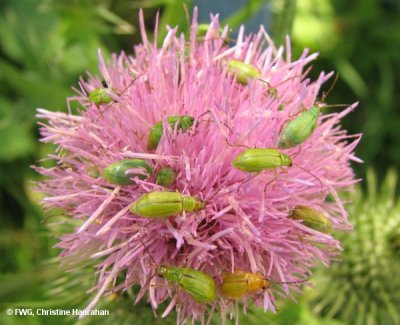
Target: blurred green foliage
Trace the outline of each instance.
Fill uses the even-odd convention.
[[[396,98],[400,88],[400,60],[399,55],[400,33],[400,2],[396,0],[356,0],[352,1],[342,0],[329,1],[319,0],[306,0],[298,2],[298,9],[295,17],[293,34],[296,52],[299,53],[302,48],[307,47],[314,51],[320,52],[320,59],[314,64],[315,72],[323,70],[335,70],[339,75],[339,80],[328,98],[329,103],[348,103],[360,101],[358,109],[344,120],[344,126],[351,133],[363,133],[363,140],[357,148],[357,155],[364,160],[365,164],[355,166],[357,173],[363,178],[367,167],[374,167],[380,179],[384,176],[386,169],[392,166],[399,166],[400,158],[400,130],[397,126],[400,120],[400,102]]]
[[[398,177],[394,171],[390,170],[385,177],[381,187],[377,187],[377,182],[374,172],[368,171],[366,181],[367,189],[363,194],[361,190],[351,194],[351,204],[348,208],[355,231],[348,233],[339,233],[335,236],[341,241],[344,247],[344,251],[341,256],[342,260],[333,262],[329,269],[320,269],[316,276],[316,287],[308,292],[312,299],[313,311],[318,314],[344,321],[350,324],[377,324],[394,325],[400,323],[400,275],[398,271],[400,267],[400,199],[394,195]]]
[[[138,31],[138,8],[145,8],[145,21],[151,37],[156,11],[160,13],[160,27],[179,25],[183,32],[188,26],[188,21],[182,6],[186,5],[190,12],[194,1],[162,0],[2,0],[0,4],[0,211],[2,226],[0,233],[0,253],[2,257],[0,265],[0,324],[51,324],[62,321],[62,317],[48,317],[34,318],[6,316],[2,309],[9,307],[82,308],[87,298],[84,291],[90,289],[92,278],[88,275],[69,277],[52,262],[58,251],[51,247],[57,242],[54,233],[49,232],[42,222],[44,216],[36,204],[38,196],[30,191],[31,182],[38,177],[30,167],[53,149],[38,142],[38,129],[34,111],[38,107],[54,110],[66,110],[66,97],[73,95],[72,86],[76,86],[79,76],[85,77],[86,70],[97,74],[97,51],[100,47],[107,58],[111,52],[123,50],[132,54],[132,46],[141,40]],[[337,70],[341,78],[327,99],[329,103],[350,103],[360,100],[359,108],[344,120],[345,127],[352,133],[363,133],[364,137],[356,152],[366,163],[355,166],[358,177],[364,177],[366,167],[374,167],[380,180],[389,166],[400,166],[400,101],[395,100],[399,87],[400,4],[398,0],[269,0],[273,21],[262,22],[267,26],[272,26],[272,33],[278,42],[283,42],[286,32],[292,35],[293,51],[297,56],[305,46],[320,53],[320,59],[314,63],[313,72]],[[299,304],[283,302],[278,315],[264,315],[260,309],[252,308],[247,316],[242,316],[241,323],[258,324],[262,318],[272,324],[340,324],[333,321],[322,320],[311,312],[303,297]],[[149,308],[144,305],[133,306],[131,292],[119,297],[103,301],[111,310],[113,318],[102,319],[104,322],[126,324],[174,323],[174,317],[156,322]],[[265,2],[260,0],[249,0],[242,9],[225,19],[235,30],[242,21],[248,21]],[[76,319],[66,318],[63,323],[74,324]],[[83,320],[84,324],[93,321],[101,323],[98,318]],[[167,31],[164,27],[160,32],[161,37]]]

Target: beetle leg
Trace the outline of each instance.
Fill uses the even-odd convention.
[[[261,174],[263,172],[259,172],[257,173],[253,176],[247,179],[240,184],[237,190],[238,194],[239,193],[243,185],[248,182],[252,180]]]
[[[233,147],[243,147],[247,149],[250,149],[251,147],[244,145],[236,144],[232,144],[227,140],[229,139],[225,138],[226,143],[230,146]]]
[[[292,164],[295,165],[297,167],[301,169],[316,179],[317,179],[320,184],[321,189],[323,186],[323,184],[320,178],[319,178],[315,175],[306,169],[295,163]]]
[[[274,177],[268,182],[266,184],[264,188],[264,195],[266,195],[266,190],[268,186],[269,185],[275,181],[278,177],[278,175],[275,169],[273,169]]]
[[[163,283],[155,283],[157,284],[153,284],[149,285],[149,287],[156,288],[166,287],[165,286],[165,284]]]
[[[333,89],[337,82],[339,77],[339,73],[337,73],[332,83],[332,84],[326,93],[324,92],[323,92],[321,100],[323,102]]]
[[[298,149],[296,153],[291,157],[293,161],[295,159],[300,152],[301,150],[301,145],[298,145]]]
[[[256,294],[252,300],[251,299],[251,303],[246,307],[249,308],[263,295],[264,291],[259,292],[261,293]]]

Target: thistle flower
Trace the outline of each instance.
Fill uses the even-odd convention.
[[[83,108],[78,114],[53,112],[39,109],[38,117],[46,120],[41,129],[42,141],[58,145],[57,153],[49,157],[58,161],[54,168],[36,168],[48,178],[37,187],[46,194],[43,206],[63,208],[69,220],[80,223],[76,230],[60,237],[61,259],[96,261],[98,280],[93,298],[87,309],[94,307],[103,295],[126,291],[137,283],[142,287],[135,302],[143,298],[155,309],[161,302],[170,302],[162,316],[176,308],[179,324],[191,319],[205,320],[216,309],[223,316],[237,313],[237,303],[220,295],[212,303],[199,303],[180,286],[169,283],[156,275],[157,266],[186,267],[204,272],[221,284],[223,274],[237,270],[263,275],[272,284],[272,288],[243,296],[244,309],[252,302],[274,312],[275,297],[290,295],[289,289],[299,291],[300,281],[307,279],[317,260],[326,265],[341,249],[340,243],[329,234],[316,230],[290,215],[294,208],[305,206],[327,217],[335,230],[350,229],[346,212],[337,192],[349,190],[355,181],[349,160],[359,161],[352,153],[361,136],[349,136],[339,126],[340,120],[357,106],[352,105],[338,113],[316,115],[317,123],[300,145],[278,151],[281,130],[289,121],[316,104],[320,87],[333,75],[322,73],[315,82],[307,78],[307,65],[318,56],[304,51],[300,58],[293,61],[288,38],[285,55],[283,47],[276,48],[263,28],[255,35],[245,35],[242,27],[235,45],[230,48],[225,45],[229,27],[220,29],[218,16],[212,16],[206,36],[197,37],[197,12],[195,8],[189,39],[177,34],[177,28],[170,29],[161,47],[157,47],[157,26],[154,43],[148,40],[141,15],[142,44],[135,46],[135,56],[114,55],[111,63],[107,64],[99,51],[101,80],[90,75],[88,80],[81,80],[75,98]],[[181,206],[175,215],[165,218],[143,217],[130,211],[133,202],[143,202],[148,192],[180,192]],[[267,159],[285,157],[286,164],[254,173],[237,169],[232,163],[247,148],[270,148]],[[130,182],[113,183],[112,164],[128,159],[140,159],[146,162],[121,169]],[[157,183],[157,175],[165,167],[174,171],[173,179],[165,187]],[[101,101],[94,100],[90,94],[98,88],[104,88]],[[244,65],[250,67],[248,77],[235,75]],[[152,214],[163,208],[158,203],[151,203]],[[198,207],[191,210],[190,201]],[[288,284],[274,284],[274,282],[292,282]],[[189,201],[185,209],[184,196]],[[134,212],[142,206],[136,203]],[[107,180],[102,174],[107,169]]]
[[[395,197],[397,180],[397,176],[393,171],[389,171],[381,189],[377,189],[375,176],[370,170],[367,175],[368,192],[364,194],[359,190],[353,197],[353,203],[350,209],[350,218],[354,225],[354,232],[346,236],[340,236],[345,249],[340,261],[333,263],[329,271],[321,270],[316,278],[317,287],[315,291],[310,293],[313,295],[312,303],[314,312],[326,317],[342,320],[347,324],[400,324],[400,316],[399,307],[400,301],[400,280],[398,271],[400,267],[399,245],[400,241],[400,199]]]

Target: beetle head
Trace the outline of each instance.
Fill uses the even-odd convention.
[[[167,272],[167,267],[164,265],[159,265],[161,266],[157,267],[156,272],[159,277],[164,277]]]

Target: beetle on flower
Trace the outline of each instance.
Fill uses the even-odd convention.
[[[311,273],[317,260],[327,265],[341,248],[340,243],[330,234],[318,230],[290,217],[291,212],[300,207],[314,207],[336,231],[350,228],[338,191],[347,189],[356,183],[349,161],[358,161],[353,152],[361,136],[347,136],[338,123],[357,106],[352,105],[337,113],[318,116],[309,123],[301,112],[314,105],[321,87],[332,75],[323,73],[312,83],[303,72],[318,55],[305,52],[293,62],[288,38],[285,52],[276,48],[262,27],[257,35],[245,37],[244,28],[240,28],[236,44],[230,49],[225,42],[230,28],[220,28],[218,17],[213,15],[209,27],[213,32],[199,38],[197,34],[197,12],[195,8],[189,41],[170,28],[161,48],[147,38],[142,13],[140,19],[143,44],[136,45],[134,56],[114,55],[111,63],[105,63],[99,51],[100,79],[90,76],[87,81],[81,81],[78,99],[84,109],[77,115],[39,110],[38,117],[45,120],[41,129],[42,141],[57,144],[67,155],[53,155],[59,164],[51,168],[35,167],[48,178],[37,186],[45,195],[43,206],[64,208],[67,222],[79,223],[78,229],[61,237],[58,245],[62,250],[60,258],[87,259],[87,246],[96,252],[89,257],[97,260],[98,278],[96,293],[87,309],[93,308],[106,292],[123,291],[138,283],[141,288],[136,299],[147,299],[155,310],[163,301],[170,301],[164,316],[176,307],[180,324],[190,319],[206,320],[211,310],[225,312],[232,302],[221,296],[214,297],[214,292],[204,279],[217,279],[236,270],[246,270],[247,274],[262,274],[281,283],[293,282],[282,287],[287,294]],[[168,285],[157,287],[147,281],[157,270],[151,259],[174,270],[185,271],[184,276],[196,275],[196,283],[188,278],[189,286],[179,282],[183,290],[172,290]],[[90,94],[102,78],[113,87],[113,100],[107,103],[107,109],[90,99]],[[273,312],[275,297],[271,287],[254,302]],[[265,96],[269,84],[276,86],[279,96]],[[269,186],[264,188],[275,168],[282,168]],[[172,171],[165,183],[160,172],[166,166]],[[88,169],[103,171],[103,177],[90,177]],[[203,290],[201,294],[210,293],[210,299],[192,293],[196,289]],[[249,172],[263,171],[259,176],[249,179]],[[252,149],[244,150],[228,143],[237,143]],[[191,117],[188,124],[182,124],[182,117]],[[146,238],[146,251],[138,238]],[[295,158],[293,165],[286,157]],[[166,204],[174,204],[171,212]],[[72,168],[61,168],[64,163]],[[302,134],[301,127],[308,127]],[[334,200],[325,200],[328,195]],[[236,190],[245,183],[241,191]]]

